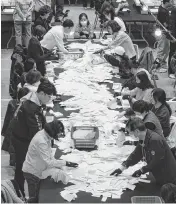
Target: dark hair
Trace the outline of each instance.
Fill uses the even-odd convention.
[[[24,64],[24,71],[27,72],[28,72],[34,68],[35,60],[31,58],[30,58],[26,60]]]
[[[137,130],[141,131],[145,131],[146,129],[145,124],[140,118],[136,117],[132,118],[134,119],[130,119],[126,125],[126,128],[133,132],[133,131]]]
[[[165,203],[176,203],[176,185],[172,184],[173,183],[170,183],[163,185],[161,189],[161,196],[163,199]]]
[[[135,113],[131,108],[127,108],[129,109],[126,109],[124,116],[131,117],[129,116],[135,115]]]
[[[87,26],[91,24],[90,23],[88,19],[88,17],[86,13],[81,13],[79,16],[79,24],[81,28],[82,26],[80,22],[83,16],[84,17],[85,16],[88,21],[87,22]]]
[[[21,88],[20,88],[17,94],[17,97],[19,101],[22,97],[23,97],[29,93],[29,89],[25,87]]]
[[[51,13],[51,8],[47,5],[42,6],[39,10],[39,14],[42,16],[47,15],[45,14]]]
[[[41,73],[39,71],[35,70],[30,70],[26,75],[26,82],[32,85],[33,84],[39,81],[40,81],[40,80],[42,77]]]
[[[166,94],[164,90],[160,88],[155,88],[154,90],[153,88],[152,95],[153,93],[153,97],[156,103],[158,100],[159,102],[167,107],[171,116],[172,112],[172,111],[169,104],[166,102]]]
[[[149,104],[145,101],[142,100],[138,100],[137,102],[136,100],[132,106],[133,111],[137,112],[143,114],[141,113],[148,112],[149,112],[150,108]]]
[[[163,0],[163,4],[168,3],[171,1],[169,0]]]
[[[140,81],[140,83],[138,84],[136,84],[136,86],[143,90],[149,89],[150,88],[154,88],[154,87],[151,83],[151,82],[148,77],[148,76],[145,71],[140,71],[142,72],[138,72],[136,76]]]
[[[14,72],[20,76],[23,74],[24,70],[24,64],[21,62],[19,62],[17,61],[14,66]]]
[[[113,32],[113,33],[118,32],[120,31],[121,27],[115,20],[112,20],[107,23],[107,27],[111,27],[111,28]]]
[[[55,120],[49,123],[46,123],[44,126],[44,130],[47,132],[50,137],[54,139],[58,139],[58,138],[57,134],[60,133],[62,133],[64,136],[65,134],[64,126],[62,122],[58,120]]]
[[[69,28],[74,27],[74,24],[72,20],[68,19],[67,19],[63,22],[63,26],[64,28],[68,27]]]
[[[40,82],[41,80],[41,82],[37,90],[37,94],[38,93],[42,91],[46,94],[50,95],[54,95],[54,97],[57,93],[55,86],[47,79],[41,78]]]
[[[102,15],[105,11],[106,14],[111,14],[111,20],[114,20],[115,14],[115,10],[111,3],[106,1],[105,1],[102,6],[101,9],[100,13],[101,11]]]
[[[39,25],[37,25],[34,29],[34,35],[37,36],[41,37],[42,36],[46,34],[46,30],[43,26]]]

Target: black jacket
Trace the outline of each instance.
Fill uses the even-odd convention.
[[[153,111],[159,120],[163,131],[164,136],[167,137],[168,137],[171,131],[170,118],[170,114],[168,109],[164,104],[162,105],[157,109],[153,107],[152,109],[152,113]]]
[[[44,128],[44,124],[46,123],[46,120],[43,114],[43,109],[41,105],[40,105],[36,102],[35,101],[37,97],[35,93],[30,93],[25,97],[29,97],[30,98],[23,102],[22,101],[22,105],[21,105],[17,114],[17,117],[13,119],[13,122],[12,133],[15,138],[23,142],[30,143],[30,142],[36,133],[40,130]]]
[[[45,29],[47,33],[50,29],[49,23],[48,23],[47,19],[43,19],[39,16],[34,23],[34,25],[35,27],[39,25],[40,25],[45,28]]]
[[[115,55],[111,55],[105,54],[104,57],[107,61],[108,62],[113,66],[119,67],[119,75],[123,78],[130,78],[132,75],[130,69],[131,71],[130,62],[129,64],[129,59],[128,59],[122,57],[121,61],[117,60]]]
[[[123,165],[127,167],[132,166],[136,164],[141,160],[144,158],[147,164],[147,165],[142,168],[142,169],[144,173],[151,172],[155,178],[157,182],[158,183],[162,185],[169,183],[172,183],[176,181],[176,161],[169,147],[164,138],[160,136],[156,133],[150,130],[147,130],[147,132],[146,137],[144,142],[144,146],[139,142],[135,149],[128,158],[123,164]]]

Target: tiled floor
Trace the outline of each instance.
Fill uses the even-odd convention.
[[[1,125],[3,122],[8,102],[10,99],[10,97],[8,93],[9,79],[10,72],[11,60],[10,58],[12,53],[12,50],[8,50],[4,49],[5,50],[1,50],[1,99]],[[9,155],[1,150],[1,179],[9,179],[13,178],[14,174],[14,172],[13,168],[9,167]],[[166,92],[167,93],[167,97],[173,97],[174,95],[174,90],[173,85],[174,81],[168,78],[166,74],[159,74],[159,81],[157,81],[158,86],[163,88]],[[82,11],[83,12],[87,13],[91,22],[94,22],[95,17],[94,10],[83,10],[82,7],[66,7],[72,11],[69,13],[69,17],[75,22],[79,21],[78,20],[78,16]],[[0,138],[3,139],[3,137]]]

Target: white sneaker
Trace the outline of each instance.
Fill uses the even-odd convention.
[[[174,79],[176,79],[175,75],[174,74],[170,74],[169,77],[169,78]]]

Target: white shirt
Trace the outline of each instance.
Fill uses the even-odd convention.
[[[135,55],[136,57],[136,52],[132,41],[128,34],[127,34],[123,31],[119,31],[116,36],[113,36],[113,39],[109,46],[112,49],[118,46],[122,46],[125,50],[126,55],[130,58],[134,57]]]
[[[47,169],[49,168],[53,168],[54,167],[59,168],[66,165],[66,162],[62,160],[57,160],[52,156],[51,139],[45,131],[46,130],[40,130],[33,138],[29,146],[25,161],[24,160],[22,171],[23,169],[23,172],[29,173],[34,175],[41,179],[42,179],[42,172]]]
[[[42,47],[47,48],[45,49],[51,50],[55,47],[57,47],[62,53],[65,50],[64,45],[63,38],[64,40],[64,31],[63,26],[58,25],[53,27],[44,35],[44,37],[40,42]]]
[[[126,27],[122,19],[118,17],[115,17],[114,20],[118,23],[121,28],[121,32],[122,31],[126,32]]]

